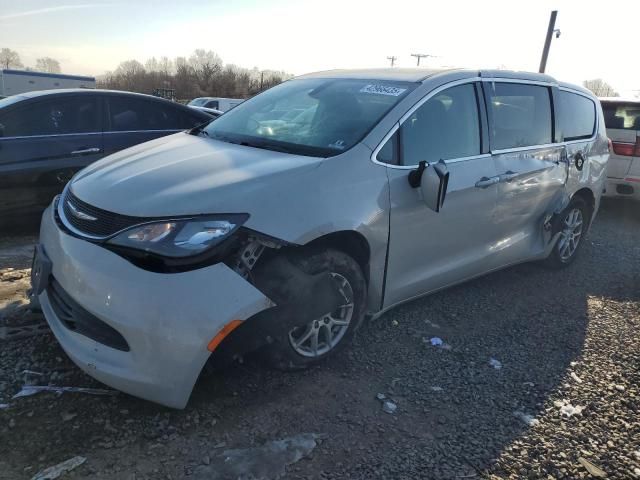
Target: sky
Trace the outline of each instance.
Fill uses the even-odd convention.
[[[578,0],[486,0],[482,1],[374,0],[213,0],[183,1],[113,0],[0,0],[0,46],[17,50],[26,66],[35,65],[36,57],[49,56],[59,60],[64,73],[96,75],[115,69],[122,60],[136,59],[144,63],[151,56],[188,56],[197,48],[213,50],[227,63],[249,68],[281,70],[297,75],[317,70],[389,66],[388,56],[397,56],[396,66],[415,67],[416,60],[410,53],[434,55],[420,61],[426,67],[504,68],[537,72],[551,10],[558,10],[556,27],[561,30],[560,38],[553,38],[546,72],[559,80],[577,83],[587,79],[603,78],[625,97],[640,93],[640,64],[638,54],[640,0],[610,0],[598,3]]]

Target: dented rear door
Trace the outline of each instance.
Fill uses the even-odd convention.
[[[565,145],[553,142],[555,132],[551,85],[522,82],[501,81],[484,82],[488,108],[492,157],[499,180],[494,222],[499,238],[496,248],[500,253],[502,265],[521,261],[539,253],[544,247],[542,236],[542,227],[548,215],[561,204],[566,195],[565,190],[568,170]]]

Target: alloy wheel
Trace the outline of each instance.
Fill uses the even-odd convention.
[[[562,262],[566,262],[573,256],[577,249],[581,239],[583,230],[583,215],[581,209],[577,208],[574,208],[568,212],[563,221],[560,240],[558,246],[559,257]]]
[[[293,328],[288,335],[291,347],[300,355],[313,358],[322,356],[337,346],[342,339],[349,327],[354,311],[354,292],[349,282],[343,275],[334,272],[330,273],[340,286],[340,292],[344,298],[344,303],[333,312],[328,313],[304,326]]]

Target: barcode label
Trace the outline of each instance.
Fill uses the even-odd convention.
[[[361,88],[360,92],[363,93],[375,94],[393,96],[398,96],[402,94],[407,89],[403,88],[381,85],[370,84]]]

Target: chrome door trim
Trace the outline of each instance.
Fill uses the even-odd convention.
[[[490,154],[496,155],[533,150],[547,149],[552,148],[557,148],[562,147],[565,143],[548,143],[550,144],[535,145],[531,146],[519,147],[504,149],[500,149],[492,150]]]
[[[482,77],[480,81],[491,83],[513,83],[535,85],[539,86],[554,87],[558,87],[558,82],[549,82],[538,80],[531,80],[510,78],[496,77]]]
[[[0,141],[4,140],[25,139],[53,138],[58,137],[63,137],[85,135],[102,135],[103,132],[88,132],[84,133],[76,133],[58,134],[36,135],[15,136],[9,137],[0,137]]]
[[[106,131],[102,133],[107,134],[112,134],[133,133],[151,133],[174,132],[179,132],[187,130],[185,129],[155,129],[153,130],[138,130],[116,131]]]

